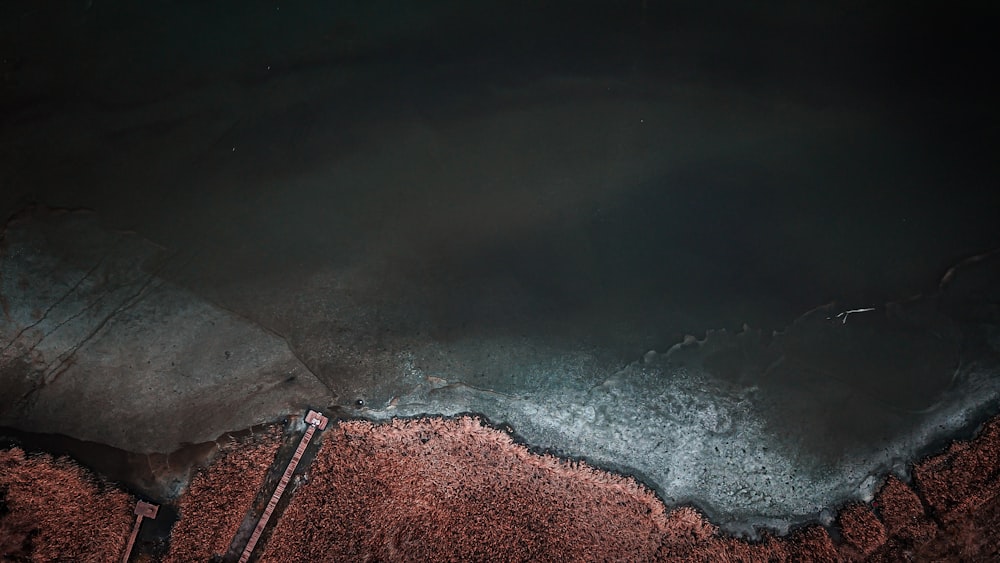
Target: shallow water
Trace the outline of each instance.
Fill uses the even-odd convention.
[[[215,307],[217,317],[254,326],[287,348],[343,408],[362,406],[371,414],[480,411],[538,444],[641,472],[670,500],[695,500],[735,523],[804,519],[840,497],[863,495],[872,471],[900,466],[927,440],[959,425],[994,398],[989,325],[952,302],[958,294],[975,309],[990,302],[974,291],[938,292],[948,267],[1000,245],[996,221],[996,88],[982,70],[996,39],[986,31],[991,14],[950,14],[909,6],[901,13],[843,4],[839,9],[750,8],[722,3],[686,10],[650,3],[447,4],[354,7],[328,4],[146,2],[142,6],[97,0],[49,10],[18,2],[4,4],[0,211],[9,215],[29,204],[93,210],[105,230],[131,230],[160,249],[154,280],[171,291],[171,303]],[[62,280],[88,265],[73,242],[45,240]],[[27,319],[33,304],[66,288],[36,286],[5,297]],[[817,496],[795,501],[792,487],[810,486]],[[688,334],[705,344],[675,347]],[[837,313],[869,308],[854,314],[838,326]],[[975,272],[957,280],[992,279]]]

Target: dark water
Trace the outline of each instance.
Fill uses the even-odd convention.
[[[948,14],[910,3],[899,10],[847,2],[823,8],[712,3],[696,8],[653,2],[516,3],[351,5],[212,2],[71,3],[59,9],[8,2],[4,16],[5,210],[27,201],[94,208],[114,226],[133,228],[180,252],[199,251],[183,278],[207,291],[284,271],[298,277],[347,265],[378,269],[388,287],[371,289],[403,310],[390,313],[406,332],[415,324],[445,333],[477,327],[515,331],[583,321],[582,337],[599,345],[616,337],[600,333],[599,325],[633,327],[636,350],[716,326],[782,326],[803,311],[834,298],[871,303],[928,290],[951,262],[995,246],[996,114],[987,53],[992,52],[991,13],[956,9]]]
[[[109,228],[136,230],[174,256],[163,276],[285,338],[299,358],[348,405],[359,398],[387,401],[410,369],[514,390],[533,386],[527,372],[557,352],[587,351],[602,370],[612,370],[711,329],[761,328],[765,340],[817,306],[836,301],[831,313],[933,294],[950,265],[1000,246],[995,65],[997,10],[979,3],[949,4],[840,2],[828,5],[646,2],[304,3],[86,0],[52,7],[9,1],[1,8],[0,211],[10,215],[28,203],[94,209]],[[892,326],[874,348],[863,326],[802,355],[829,360],[809,380],[918,410],[934,402],[954,355]],[[901,365],[913,367],[914,392],[898,399]],[[852,400],[818,406],[840,413],[829,420],[851,421]],[[789,409],[776,428],[793,426],[816,408]],[[828,352],[842,345],[871,360],[859,369],[850,355]],[[871,425],[843,432],[845,442],[863,440]],[[780,376],[762,384],[797,388]],[[912,348],[916,359],[896,362]]]

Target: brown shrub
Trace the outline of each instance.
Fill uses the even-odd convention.
[[[895,477],[890,477],[879,492],[875,499],[879,514],[887,529],[889,536],[905,544],[918,544],[932,538],[937,532],[937,527],[927,516],[919,497],[909,486]]]
[[[336,560],[437,561],[518,560],[540,561],[593,559],[616,560],[650,560],[656,552],[667,524],[663,507],[653,494],[635,481],[548,456],[533,455],[502,432],[486,428],[473,418],[450,419],[396,420],[383,425],[350,421],[330,430],[311,470],[310,482],[300,488],[272,537],[266,557],[268,561]]]
[[[859,504],[852,504],[844,508],[841,512],[838,519],[843,535],[846,544],[843,551],[854,559],[861,557],[867,557],[883,546],[887,540],[886,529],[882,523],[867,505]]]
[[[380,425],[357,420],[329,429],[306,483],[301,487],[277,526],[262,561],[480,561],[484,560],[531,561],[597,560],[656,561],[799,561],[1000,560],[1000,417],[991,421],[974,441],[954,443],[945,453],[923,460],[914,470],[916,490],[895,478],[889,478],[877,495],[875,505],[852,504],[843,509],[838,519],[844,540],[836,545],[824,529],[814,525],[784,538],[767,537],[756,543],[725,537],[695,509],[683,507],[668,512],[652,493],[632,480],[547,456],[534,455],[502,433],[482,426],[477,419],[396,420]],[[245,507],[222,527],[226,506],[251,503],[258,486],[224,488],[228,478],[247,474],[233,466],[256,466],[260,477],[275,454],[273,447],[263,455],[259,452],[231,453],[215,475],[203,474],[201,486],[191,486],[196,496],[209,492],[219,500],[188,525],[216,521],[217,553],[224,551],[236,529]],[[178,560],[209,557],[213,550],[202,549]]]
[[[996,497],[1000,490],[1000,416],[985,425],[976,440],[953,443],[944,454],[930,458],[916,465],[914,469],[914,478],[920,492],[937,517],[947,522],[955,516],[975,510]]]
[[[164,561],[169,562],[206,561],[214,556],[225,553],[257,495],[269,468],[281,443],[281,426],[274,426],[264,434],[225,443],[208,466],[197,473],[178,503],[179,518],[171,534],[170,550]]]
[[[0,516],[0,560],[22,558],[33,561],[69,560],[76,561],[104,561],[120,559],[131,531],[135,498],[111,487],[103,487],[86,471],[68,459],[55,459],[47,455],[27,455],[21,449],[0,451],[0,491],[5,509]]]

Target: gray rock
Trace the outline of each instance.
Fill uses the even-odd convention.
[[[33,210],[17,216],[6,226],[0,258],[0,298],[4,310],[0,322],[0,424],[30,431],[57,433],[137,452],[170,452],[184,443],[208,441],[229,430],[245,428],[309,406],[327,407],[335,398],[292,353],[283,338],[166,281],[158,275],[171,265],[171,254],[136,235],[104,230],[92,212]]]

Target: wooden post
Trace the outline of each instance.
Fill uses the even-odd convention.
[[[145,502],[140,500],[136,505],[134,511],[136,518],[133,528],[122,559],[122,563],[127,563],[129,559],[142,522],[143,518],[148,518],[155,519],[158,512],[158,505]]]

